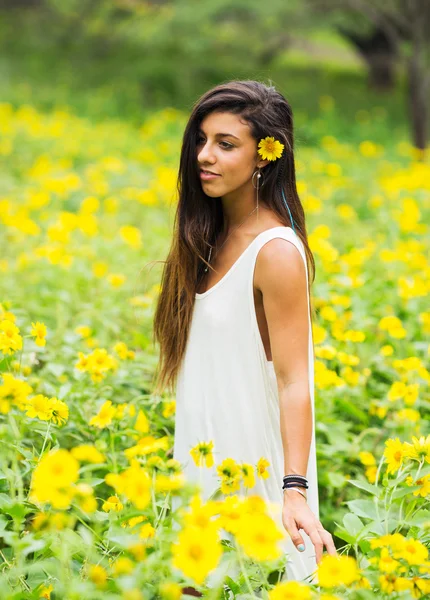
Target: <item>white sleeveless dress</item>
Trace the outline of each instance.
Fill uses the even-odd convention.
[[[220,281],[202,294],[197,294],[184,359],[178,374],[176,396],[176,419],[174,443],[174,458],[181,462],[186,480],[200,483],[202,499],[206,501],[220,485],[215,467],[226,458],[255,465],[262,456],[270,462],[268,479],[256,478],[256,486],[247,490],[242,487],[238,495],[259,494],[275,508],[273,515],[285,538],[280,544],[286,555],[286,572],[283,579],[317,583],[315,548],[304,530],[300,530],[306,547],[304,553],[297,550],[282,523],[284,460],[280,424],[279,396],[273,362],[267,360],[256,317],[253,292],[254,269],[258,252],[270,239],[281,238],[294,244],[304,260],[307,281],[308,273],[303,242],[290,227],[276,226],[257,235]],[[314,364],[311,322],[309,315],[309,381],[313,420],[313,431],[306,477],[308,478],[307,503],[319,520],[319,508],[315,437]],[[196,466],[189,452],[198,442],[210,442],[214,443],[214,466],[210,468]]]

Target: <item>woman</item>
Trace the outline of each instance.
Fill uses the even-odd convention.
[[[161,290],[154,321],[154,333],[160,348],[157,392],[177,382],[174,457],[182,463],[186,477],[201,484],[203,497],[207,499],[219,485],[217,466],[229,457],[240,463],[267,466],[267,478],[257,477],[256,485],[249,491],[280,507],[277,514],[278,525],[285,527],[286,574],[288,579],[317,581],[315,571],[325,546],[330,554],[337,554],[331,535],[319,520],[314,421],[313,354],[308,269],[309,263],[314,278],[314,262],[307,240],[304,212],[296,188],[293,148],[293,124],[291,106],[275,88],[256,81],[231,81],[217,86],[204,94],[195,105],[184,133],[178,180],[179,199],[172,246],[163,272]],[[215,467],[197,466],[189,453],[192,448],[208,453],[213,442]]]

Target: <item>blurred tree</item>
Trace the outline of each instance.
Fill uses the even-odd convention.
[[[345,26],[337,25],[337,31],[353,44],[359,53],[366,62],[369,70],[369,86],[376,90],[383,91],[389,91],[393,89],[395,85],[395,68],[398,58],[397,53],[398,49],[394,44],[392,40],[381,27],[375,27],[365,33],[359,33]]]
[[[395,60],[404,65],[407,79],[407,102],[412,141],[415,147],[424,154],[428,139],[428,112],[430,81],[430,0],[385,0],[379,3],[372,0],[306,0],[309,8],[317,14],[331,15],[331,19],[340,32],[354,44],[369,65],[371,82],[375,83],[375,77],[382,77],[384,82],[389,84],[393,74]],[[363,25],[363,18],[367,23],[367,31],[357,29]]]

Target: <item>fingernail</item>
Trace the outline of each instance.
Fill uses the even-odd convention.
[[[298,550],[302,552],[305,550],[305,545],[303,544],[299,544],[297,547]]]

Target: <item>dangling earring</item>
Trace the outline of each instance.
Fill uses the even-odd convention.
[[[265,160],[274,161],[281,157],[283,153],[284,145],[273,137],[267,136],[261,139],[258,145],[258,154]],[[285,204],[288,210],[293,231],[295,232],[295,227],[291,212],[287,201],[285,195],[282,182],[282,173],[285,168],[285,161],[281,166],[278,172],[278,185],[282,195]]]
[[[257,212],[257,222],[258,224],[259,212],[259,188],[263,186],[264,184],[264,178],[262,174],[260,169],[258,168],[253,174],[252,179],[252,183],[253,187],[257,190],[256,208]],[[254,179],[255,175],[257,178],[257,185],[254,185]]]

